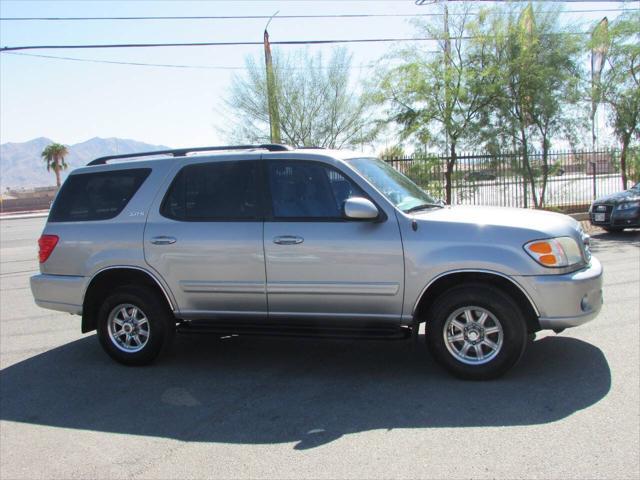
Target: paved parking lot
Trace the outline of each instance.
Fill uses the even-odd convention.
[[[598,320],[556,336],[543,334],[531,345],[519,367],[498,381],[477,383],[454,380],[434,366],[424,349],[409,342],[340,341],[178,336],[173,352],[153,367],[127,368],[111,362],[100,348],[94,334],[80,335],[80,318],[37,308],[32,300],[27,279],[37,268],[35,243],[45,219],[0,220],[0,478],[26,478],[450,478],[639,478],[640,470],[640,231],[613,235],[594,232],[594,251],[605,267],[605,306]]]

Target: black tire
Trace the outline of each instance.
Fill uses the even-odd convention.
[[[452,288],[438,297],[428,313],[426,329],[427,346],[437,362],[451,373],[460,378],[474,380],[485,380],[497,378],[505,373],[519,361],[525,350],[528,338],[527,327],[524,313],[515,300],[508,294],[496,287],[479,284],[467,284]],[[485,321],[486,332],[500,327],[502,332],[485,334],[485,328],[481,329],[481,336],[477,338],[478,332],[464,332],[450,323],[462,324],[452,319],[465,318],[463,314],[452,316],[466,307],[478,307],[474,309],[469,309],[472,316],[476,315],[476,321],[483,312],[490,314]],[[476,354],[475,345],[469,349],[469,355],[474,355],[478,359],[467,358],[463,359],[461,350],[473,339],[479,343],[478,338],[490,340],[494,345],[499,345],[498,337],[502,339],[501,345],[494,349],[484,344],[479,346],[482,355],[487,355],[484,359]],[[451,332],[450,328],[456,329],[456,336],[464,335],[464,340],[451,343],[445,340],[445,332]],[[471,322],[472,330],[477,327]],[[450,316],[452,318],[447,326]]]
[[[620,232],[624,230],[624,227],[602,227],[605,231],[611,233],[615,233]]]
[[[147,286],[128,285],[118,288],[106,297],[99,309],[97,331],[99,341],[102,347],[111,358],[120,363],[132,366],[146,365],[152,362],[171,345],[175,334],[175,318],[160,294]],[[118,340],[114,338],[114,334],[110,334],[109,329],[110,317],[114,312],[121,311],[118,307],[124,305],[135,306],[147,320],[146,330],[148,334],[146,342],[141,342],[139,351],[125,351],[123,336],[118,336]],[[144,339],[142,334],[137,338]],[[130,308],[129,313],[134,312]]]

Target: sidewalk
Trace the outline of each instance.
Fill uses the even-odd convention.
[[[32,211],[9,213],[0,213],[0,220],[21,219],[32,218],[36,218],[47,217],[49,213],[49,210],[41,210],[37,211]]]

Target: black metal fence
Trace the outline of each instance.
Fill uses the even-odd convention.
[[[594,198],[623,190],[620,163],[620,152],[616,149],[595,151],[554,151],[548,153],[546,163],[541,153],[528,154],[528,167],[522,155],[510,153],[496,154],[463,154],[458,156],[451,175],[452,204],[488,205],[533,208],[538,205],[543,208],[558,209],[566,212],[585,211]],[[450,157],[442,156],[424,156],[420,157],[384,159],[435,197],[445,199],[445,170]],[[630,180],[638,175],[638,150],[629,151],[627,162]],[[532,185],[531,177],[534,181],[535,189]]]

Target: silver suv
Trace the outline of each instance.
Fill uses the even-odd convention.
[[[38,306],[82,315],[82,333],[97,330],[101,345],[113,359],[128,365],[148,364],[169,346],[175,332],[210,332],[224,334],[265,334],[386,339],[416,337],[423,322],[428,346],[437,362],[459,377],[484,380],[502,375],[522,357],[529,336],[542,329],[562,330],[595,318],[602,305],[602,267],[590,254],[588,238],[574,219],[550,212],[497,208],[443,206],[387,163],[352,152],[269,145],[187,149],[100,158],[71,173],[56,198],[40,241],[40,274],[31,278],[31,288]]]

